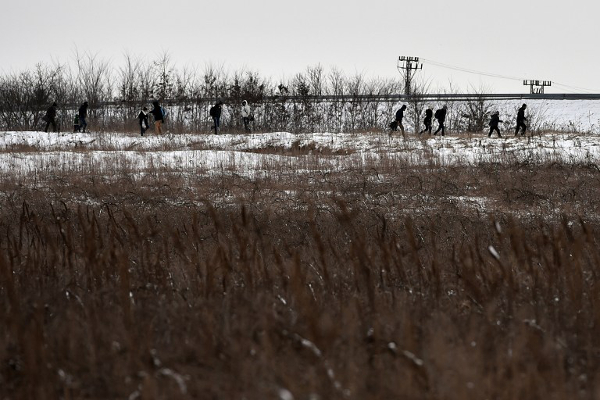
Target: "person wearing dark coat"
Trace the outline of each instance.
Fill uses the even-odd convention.
[[[488,136],[490,138],[492,134],[495,130],[498,134],[498,137],[502,137],[498,126],[500,122],[504,122],[499,119],[499,112],[495,112],[491,115],[491,119],[489,123],[490,129]]]
[[[440,109],[436,110],[434,117],[437,119],[439,125],[437,130],[434,133],[434,135],[438,135],[436,134],[441,131],[441,135],[445,137],[445,126],[444,126],[447,110],[447,106],[445,105]]]
[[[80,107],[78,111],[79,115],[80,122],[79,123],[81,131],[84,132],[87,126],[87,117],[88,103],[86,100]]]
[[[220,126],[220,120],[222,109],[223,102],[220,99],[214,106],[210,108],[209,113],[213,120],[213,125],[211,129],[214,129],[214,133],[217,134]]]
[[[401,105],[403,106],[399,109],[398,109],[395,115],[396,128],[392,130],[397,131],[399,127],[400,128],[402,135],[405,136],[405,132],[404,127],[402,123],[404,112],[405,111],[407,107],[406,105]]]
[[[45,132],[48,132],[48,129],[51,124],[54,132],[57,132],[56,116],[57,114],[57,104],[55,101],[48,109],[43,119],[46,123]]]
[[[517,115],[517,124],[515,132],[515,136],[517,136],[519,132],[519,131],[522,127],[522,131],[521,135],[525,135],[527,127],[526,128],[525,122],[527,119],[525,115],[526,104],[523,104],[519,109]]]
[[[141,132],[141,136],[145,136],[144,135],[149,126],[148,115],[148,109],[147,107],[143,107],[143,108],[138,115],[137,119],[138,117]]]
[[[427,132],[431,135],[432,131],[432,122],[433,112],[430,108],[425,111],[425,116],[424,121],[425,129],[418,133],[421,134]]]
[[[155,131],[156,134],[161,134],[163,133],[162,129],[162,125],[164,120],[164,114],[163,110],[158,101],[154,101],[153,104],[153,108],[150,112],[153,116],[154,117]]]

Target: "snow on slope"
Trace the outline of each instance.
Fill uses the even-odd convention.
[[[284,132],[253,134],[224,134],[220,135],[190,134],[140,137],[121,133],[56,133],[0,131],[0,174],[23,175],[44,171],[78,171],[82,173],[109,171],[116,167],[134,173],[158,166],[170,170],[200,174],[217,174],[225,170],[251,176],[277,164],[283,164],[300,172],[307,163],[307,158],[311,158],[311,167],[327,170],[359,165],[368,160],[374,162],[388,158],[405,161],[417,165],[439,165],[517,162],[533,162],[600,163],[600,136],[576,134],[546,134],[523,137],[506,136],[502,138],[489,138],[484,135],[415,136],[409,134],[406,140],[399,136],[390,137],[383,133],[321,133],[295,134]],[[301,150],[284,152],[284,148]]]

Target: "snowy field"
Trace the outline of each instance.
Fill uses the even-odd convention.
[[[477,165],[481,163],[524,162],[533,163],[554,162],[596,164],[600,162],[600,136],[576,134],[546,134],[523,137],[489,138],[485,135],[423,136],[408,135],[406,139],[381,133],[350,134],[324,133],[296,134],[281,132],[256,134],[188,135],[171,134],[158,137],[154,135],[144,137],[117,133],[55,133],[33,132],[1,132],[0,137],[0,173],[15,176],[26,176],[36,172],[63,172],[100,173],[122,169],[130,173],[141,172],[158,167],[183,173],[216,174],[227,171],[250,177],[268,170],[273,165],[284,165],[301,174],[304,169],[336,170],[389,159],[406,162],[412,165]]]

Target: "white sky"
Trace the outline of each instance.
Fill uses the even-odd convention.
[[[554,2],[538,0],[428,0],[423,2],[399,0],[262,0],[258,1],[224,0],[106,0],[99,2],[75,0],[7,0],[1,11],[0,35],[3,39],[0,73],[14,72],[32,68],[36,63],[71,62],[76,51],[92,54],[116,67],[122,65],[125,53],[151,61],[168,52],[174,65],[179,68],[187,66],[223,65],[227,70],[250,69],[275,80],[293,75],[319,63],[327,69],[334,66],[348,75],[363,73],[369,77],[401,78],[397,68],[398,55],[418,56],[426,60],[488,73],[523,79],[549,80],[568,86],[547,88],[546,92],[600,92],[600,52],[596,49],[600,31],[600,2],[596,0],[577,0]],[[489,92],[528,92],[520,81],[470,74],[425,63],[419,76],[430,82],[432,89],[449,88],[449,83],[463,91],[484,88]]]

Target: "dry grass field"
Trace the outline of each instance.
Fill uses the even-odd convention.
[[[552,159],[519,159],[500,154],[497,161],[446,165],[431,160],[417,163],[386,152],[325,170],[324,163],[358,154],[355,149],[319,148],[296,144],[292,146],[250,148],[243,151],[265,156],[260,173],[245,174],[230,165],[214,171],[198,166],[190,171],[163,165],[147,165],[141,173],[124,161],[107,166],[87,160],[84,166],[54,164],[25,174],[3,171],[0,181],[0,357],[0,399],[321,399],[600,399],[600,171],[595,163]],[[30,144],[1,151],[16,159],[53,153]],[[82,157],[91,151],[71,146],[67,151]],[[134,147],[125,150],[147,158],[151,152]],[[487,152],[484,145],[472,139],[475,151]]]

